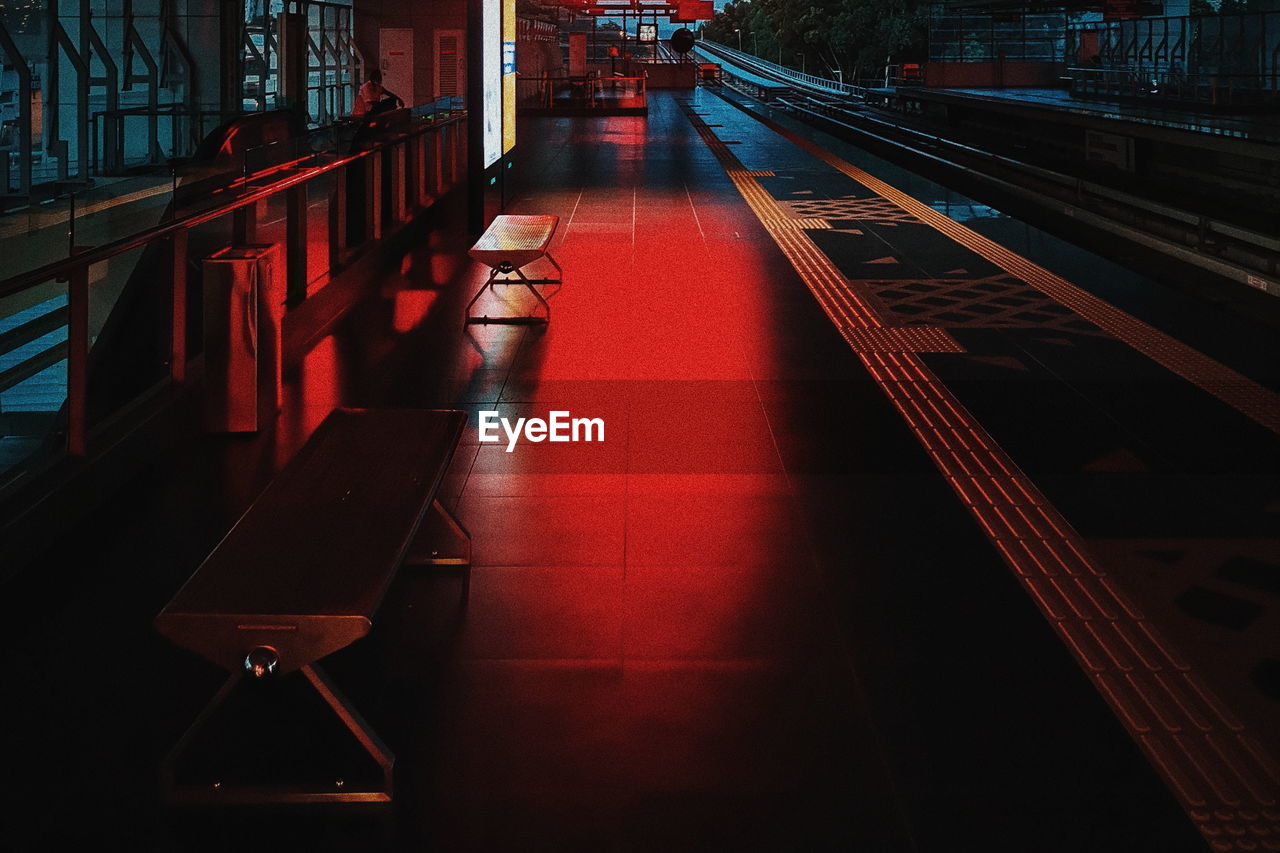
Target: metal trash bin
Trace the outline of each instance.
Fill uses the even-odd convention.
[[[279,409],[281,378],[281,326],[284,310],[283,264],[278,244],[228,247],[203,260],[203,315],[206,398],[205,425],[212,432],[254,432],[271,425]]]

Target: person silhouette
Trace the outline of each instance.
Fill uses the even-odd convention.
[[[357,117],[366,115],[372,112],[381,112],[391,108],[404,106],[403,100],[397,95],[386,89],[382,84],[383,79],[381,70],[375,67],[369,70],[367,80],[359,89],[352,111],[352,115]]]

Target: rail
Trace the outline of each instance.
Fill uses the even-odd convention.
[[[584,76],[537,75],[539,76],[517,76],[517,106],[522,111],[567,109],[574,110],[611,110],[615,109],[640,110],[647,108],[647,78],[643,76],[611,76],[594,72]]]
[[[120,175],[131,165],[163,163],[165,158],[160,140],[161,119],[167,119],[170,125],[169,132],[168,156],[174,160],[189,156],[206,134],[207,129],[217,125],[222,119],[221,111],[189,109],[178,105],[161,105],[156,107],[138,106],[99,111],[92,114],[89,125],[90,141],[90,170],[93,175]],[[148,141],[148,155],[139,164],[127,161],[125,140],[128,135],[129,121],[145,121],[147,127],[142,131]]]
[[[1165,205],[1089,181],[1065,175],[882,120],[858,109],[859,104],[830,99],[829,80],[816,87],[797,79],[801,88],[809,89],[808,95],[798,90],[794,96],[781,96],[775,101],[784,108],[817,115],[895,146],[904,143],[895,136],[905,136],[913,141],[919,154],[953,169],[972,169],[980,163],[1003,169],[1018,176],[1009,182],[988,175],[989,179],[1006,185],[1015,194],[1025,195],[1033,191],[1023,185],[1032,179],[1040,184],[1039,194],[1073,206],[1070,215],[1095,215],[1108,227],[1124,229],[1132,239],[1272,295],[1280,296],[1275,259],[1280,243],[1272,236]],[[711,42],[714,47],[706,53],[724,52],[729,61],[751,69],[766,66],[788,70]],[[845,123],[856,116],[858,122],[883,126],[884,136]],[[865,101],[866,88],[848,87],[857,99]],[[1211,132],[1237,136],[1231,130],[1212,128]],[[952,161],[952,157],[970,160],[964,167]],[[1091,203],[1097,212],[1074,208]],[[760,69],[777,77],[784,76],[769,69]]]
[[[1126,235],[1131,239],[1274,296],[1280,296],[1280,288],[1274,281],[1280,241],[1274,236],[1210,218],[1080,178],[1074,177],[876,118],[866,112],[812,98],[780,99],[779,105],[796,113],[807,113],[889,145],[910,145],[917,155],[946,168],[980,174],[1013,195],[1033,199],[1075,217]],[[849,122],[878,126],[879,133]]]
[[[1263,107],[1280,103],[1280,90],[1274,79],[1253,74],[1190,73],[1171,69],[1154,69],[1142,66],[1101,68],[1072,66],[1067,69],[1072,93],[1079,96],[1139,98],[1145,101],[1160,100],[1217,107]]]
[[[838,94],[861,98],[865,97],[866,87],[857,86],[840,81],[808,74],[760,58],[707,39],[702,39],[696,44],[706,52],[721,57],[746,69],[831,94]]]
[[[261,225],[281,228],[287,304],[291,310],[304,302],[316,277],[308,269],[308,212],[314,207],[327,217],[328,257],[317,262],[330,277],[348,264],[363,246],[382,237],[388,226],[406,222],[458,182],[465,152],[465,113],[417,123],[378,141],[365,151],[335,156],[331,151],[309,154],[241,178],[210,193],[201,210],[175,213],[168,221],[101,245],[79,249],[73,255],[0,281],[0,298],[14,305],[34,304],[51,291],[65,292],[65,308],[59,309],[58,322],[66,328],[66,341],[27,359],[26,368],[3,371],[12,380],[34,366],[32,359],[66,358],[66,422],[61,435],[64,453],[77,458],[88,454],[92,429],[88,416],[90,329],[90,301],[93,288],[93,268],[134,251],[162,244],[167,251],[168,276],[165,314],[155,332],[166,339],[167,383],[184,383],[189,353],[187,347],[189,238],[195,228],[215,221],[229,224],[234,246],[259,242],[259,203],[283,200],[281,218]],[[8,344],[30,343],[35,332],[48,333],[50,319],[37,318],[38,329],[26,323],[0,335]],[[320,191],[331,188],[320,204],[308,203],[308,188],[321,180]],[[348,175],[363,178],[360,197],[349,195]],[[348,222],[349,201],[359,203],[357,227]],[[116,406],[102,421],[137,402],[137,397]]]

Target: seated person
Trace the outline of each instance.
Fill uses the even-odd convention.
[[[367,81],[359,88],[352,111],[353,116],[360,117],[405,106],[402,99],[398,96],[384,88],[382,84],[382,74],[379,68],[369,69]]]

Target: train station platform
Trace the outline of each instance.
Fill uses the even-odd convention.
[[[1276,376],[1259,330],[1231,317],[1205,317],[1190,344],[1173,332],[1194,313],[1113,268],[828,139],[822,145],[742,104],[704,91],[650,93],[649,117],[535,118],[521,124],[520,183],[506,212],[560,216],[553,251],[566,276],[545,290],[553,318],[545,327],[462,325],[463,310],[487,272],[465,260],[460,211],[438,210],[433,234],[286,377],[285,403],[274,432],[192,442],[174,464],[145,469],[106,510],[49,552],[15,594],[57,603],[8,625],[3,663],[22,700],[3,746],[25,781],[17,796],[26,825],[2,829],[9,850],[110,837],[134,849],[555,850],[1178,851],[1279,838],[1274,769],[1274,629]],[[472,416],[442,492],[474,540],[470,603],[459,608],[455,577],[404,572],[370,638],[335,655],[330,670],[399,754],[396,799],[391,808],[167,809],[156,800],[155,766],[221,681],[220,673],[157,637],[150,620],[320,421],[335,407],[459,407]],[[483,444],[477,414],[545,418],[553,409],[605,421],[603,442]],[[246,730],[268,728],[271,757],[315,773],[315,746],[336,736],[299,718],[273,728],[248,699],[237,711]],[[478,309],[524,313],[533,300],[513,287]]]

